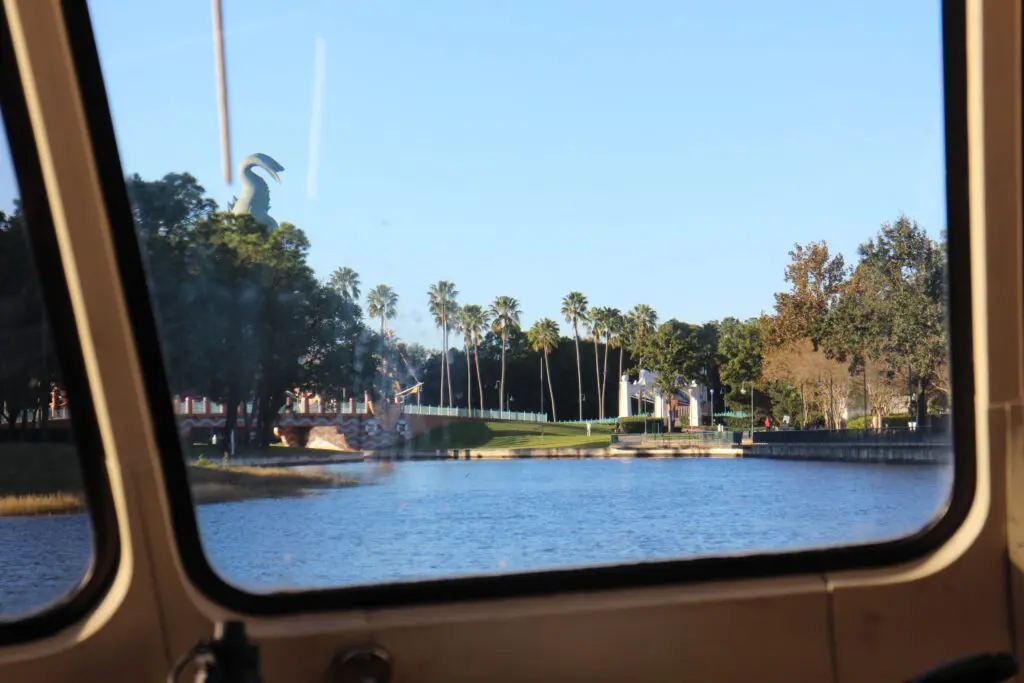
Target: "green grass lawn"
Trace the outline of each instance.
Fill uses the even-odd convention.
[[[414,450],[450,449],[454,448],[491,449],[609,447],[613,425],[592,424],[591,436],[587,437],[585,424],[522,423],[516,422],[492,421],[488,422],[459,422],[434,429],[413,439],[410,446]]]

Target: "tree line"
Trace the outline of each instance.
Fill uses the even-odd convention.
[[[627,311],[593,304],[577,290],[561,297],[561,320],[543,318],[526,325],[518,299],[506,293],[487,303],[461,303],[455,283],[443,279],[425,288],[421,301],[440,331],[440,350],[402,342],[388,325],[399,313],[400,295],[386,283],[363,293],[359,275],[352,267],[339,267],[321,283],[307,263],[310,244],[302,229],[284,221],[274,231],[247,215],[234,215],[220,208],[190,173],[171,173],[156,181],[130,176],[126,184],[144,257],[171,389],[179,396],[206,396],[225,404],[230,424],[247,400],[254,408],[242,416],[260,445],[269,443],[275,414],[301,390],[333,398],[387,397],[420,381],[428,405],[546,412],[554,419],[592,419],[618,415],[618,378],[645,368],[659,373],[660,388],[677,391],[680,382],[696,381],[714,389],[715,410],[747,411],[752,391],[758,417],[790,415],[798,425],[816,421],[839,428],[848,407],[862,400],[876,417],[904,410],[908,393],[919,418],[948,408],[944,264],[945,244],[929,239],[917,223],[902,215],[859,247],[857,263],[849,267],[822,242],[795,246],[785,275],[790,290],[776,294],[773,313],[747,320],[728,318],[696,325],[673,319],[661,322],[655,309],[641,302]],[[18,417],[31,426],[46,420],[44,406],[61,393],[18,206],[11,215],[0,214],[0,413],[12,430]]]

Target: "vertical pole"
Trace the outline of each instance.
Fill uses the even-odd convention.
[[[754,388],[752,383],[751,390],[751,439],[753,439],[754,425]]]
[[[863,372],[864,414],[864,428],[866,432],[868,429],[868,405],[867,372],[867,362],[865,358]]]

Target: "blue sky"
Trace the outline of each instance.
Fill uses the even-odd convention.
[[[292,2],[225,0],[233,164],[251,152],[266,152],[284,165],[283,185],[272,184],[271,215],[304,228],[312,242],[310,261],[321,278],[343,264],[360,272],[364,289],[386,282],[400,294],[399,315],[393,325],[402,339],[436,345],[440,337],[425,309],[428,284],[444,278],[455,282],[462,302],[487,303],[501,293],[519,298],[525,323],[558,315],[560,297],[577,288],[595,305],[652,304],[662,317],[698,322],[730,315],[748,317],[770,309],[793,243],[824,239],[850,259],[880,223],[906,211],[937,237],[945,224],[939,0],[777,1],[432,0],[364,0]],[[151,179],[172,171],[191,171],[223,205],[239,190],[223,182],[220,165],[209,2],[101,0],[90,3],[124,168]],[[325,49],[320,132],[313,134],[316,41]]]

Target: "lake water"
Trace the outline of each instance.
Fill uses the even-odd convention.
[[[305,498],[260,500],[200,506],[199,515],[203,541],[214,568],[231,582],[260,592],[282,587],[323,587],[741,552],[816,547],[890,539],[917,531],[942,509],[950,490],[951,468],[931,465],[880,465],[736,459],[521,459],[517,460],[400,462],[388,467],[370,463],[333,466],[327,469],[362,478],[368,485],[317,492]],[[92,541],[85,516],[0,519],[0,616],[36,608],[71,588],[83,574]]]

